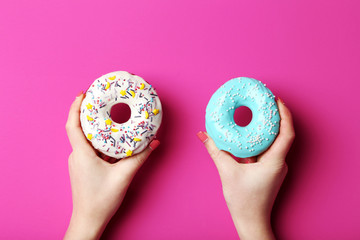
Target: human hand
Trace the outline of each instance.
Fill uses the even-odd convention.
[[[125,158],[115,163],[111,164],[100,157],[101,155],[92,147],[83,134],[80,123],[80,106],[85,94],[81,93],[75,100],[70,109],[66,127],[67,134],[73,150],[69,157],[69,172],[71,184],[73,201],[73,211],[69,226],[64,239],[98,239],[109,221],[121,204],[128,188],[134,176],[150,154],[160,143],[158,140],[153,140],[147,148],[142,152],[131,157]]]
[[[275,239],[271,229],[270,218],[272,207],[281,185],[287,173],[288,168],[286,163],[285,158],[291,146],[295,136],[291,114],[289,110],[280,99],[277,102],[281,119],[280,124],[280,133],[268,150],[256,157],[241,159],[237,161],[227,152],[218,149],[210,136],[203,132],[197,134],[199,138],[204,144],[207,149],[217,168],[221,179],[224,197],[238,233],[241,239]]]

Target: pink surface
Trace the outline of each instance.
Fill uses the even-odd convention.
[[[110,1],[94,3],[87,1],[28,1],[6,0],[0,2],[0,97],[1,101],[0,222],[0,239],[60,239],[67,227],[72,208],[70,186],[67,167],[67,158],[71,150],[64,128],[69,107],[78,92],[85,89],[96,78],[105,73],[116,70],[126,70],[140,75],[156,87],[164,107],[164,120],[159,138],[162,143],[137,175],[122,206],[105,231],[102,239],[236,239],[237,235],[224,201],[217,170],[195,134],[200,130],[205,130],[204,118],[206,105],[212,94],[222,83],[236,76],[254,77],[265,82],[274,93],[282,98],[293,112],[297,137],[288,158],[290,171],[273,210],[273,227],[279,239],[360,239],[359,137],[360,131],[359,94],[360,32],[359,2],[347,0],[301,1],[271,1],[259,0],[237,1]]]

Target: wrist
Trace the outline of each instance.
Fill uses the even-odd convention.
[[[96,219],[88,218],[79,216],[73,213],[66,233],[64,239],[99,239],[106,226],[106,222],[101,222]]]
[[[273,234],[271,225],[270,216],[258,216],[254,215],[250,217],[239,217],[233,216],[232,218],[240,239],[245,240],[250,239],[255,240],[259,239],[264,240],[274,240],[275,238],[274,234]]]

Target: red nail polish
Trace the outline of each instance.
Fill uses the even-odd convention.
[[[78,97],[82,95],[83,93],[83,91],[80,91],[77,95],[76,97]]]
[[[150,143],[149,147],[153,150],[154,150],[160,145],[160,141],[158,140],[154,140]]]
[[[284,101],[279,97],[277,97],[277,101],[278,100],[284,105],[285,105]]]
[[[208,137],[204,132],[200,131],[196,134],[197,136],[203,144],[204,143],[208,140]]]
[[[241,158],[239,159],[239,163],[247,164],[254,163],[256,162],[256,158],[252,157],[247,157],[249,158]]]

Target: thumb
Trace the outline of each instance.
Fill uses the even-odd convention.
[[[279,110],[281,120],[280,121],[280,125],[279,134],[272,145],[270,147],[264,154],[264,156],[271,156],[272,161],[283,163],[288,152],[293,142],[295,137],[295,133],[293,123],[292,116],[290,111],[285,105],[281,99],[279,98],[277,102]],[[269,158],[265,157],[263,157],[267,159]]]
[[[227,170],[237,167],[236,161],[235,161],[229,153],[218,149],[215,143],[211,137],[205,132],[201,131],[197,133],[198,138],[203,142],[210,156],[213,160],[219,172],[229,171]]]
[[[132,178],[144,163],[151,153],[154,150],[160,145],[160,141],[158,140],[153,140],[143,151],[133,156],[121,159],[121,160],[116,163],[115,162],[115,167],[121,169],[121,171]]]

